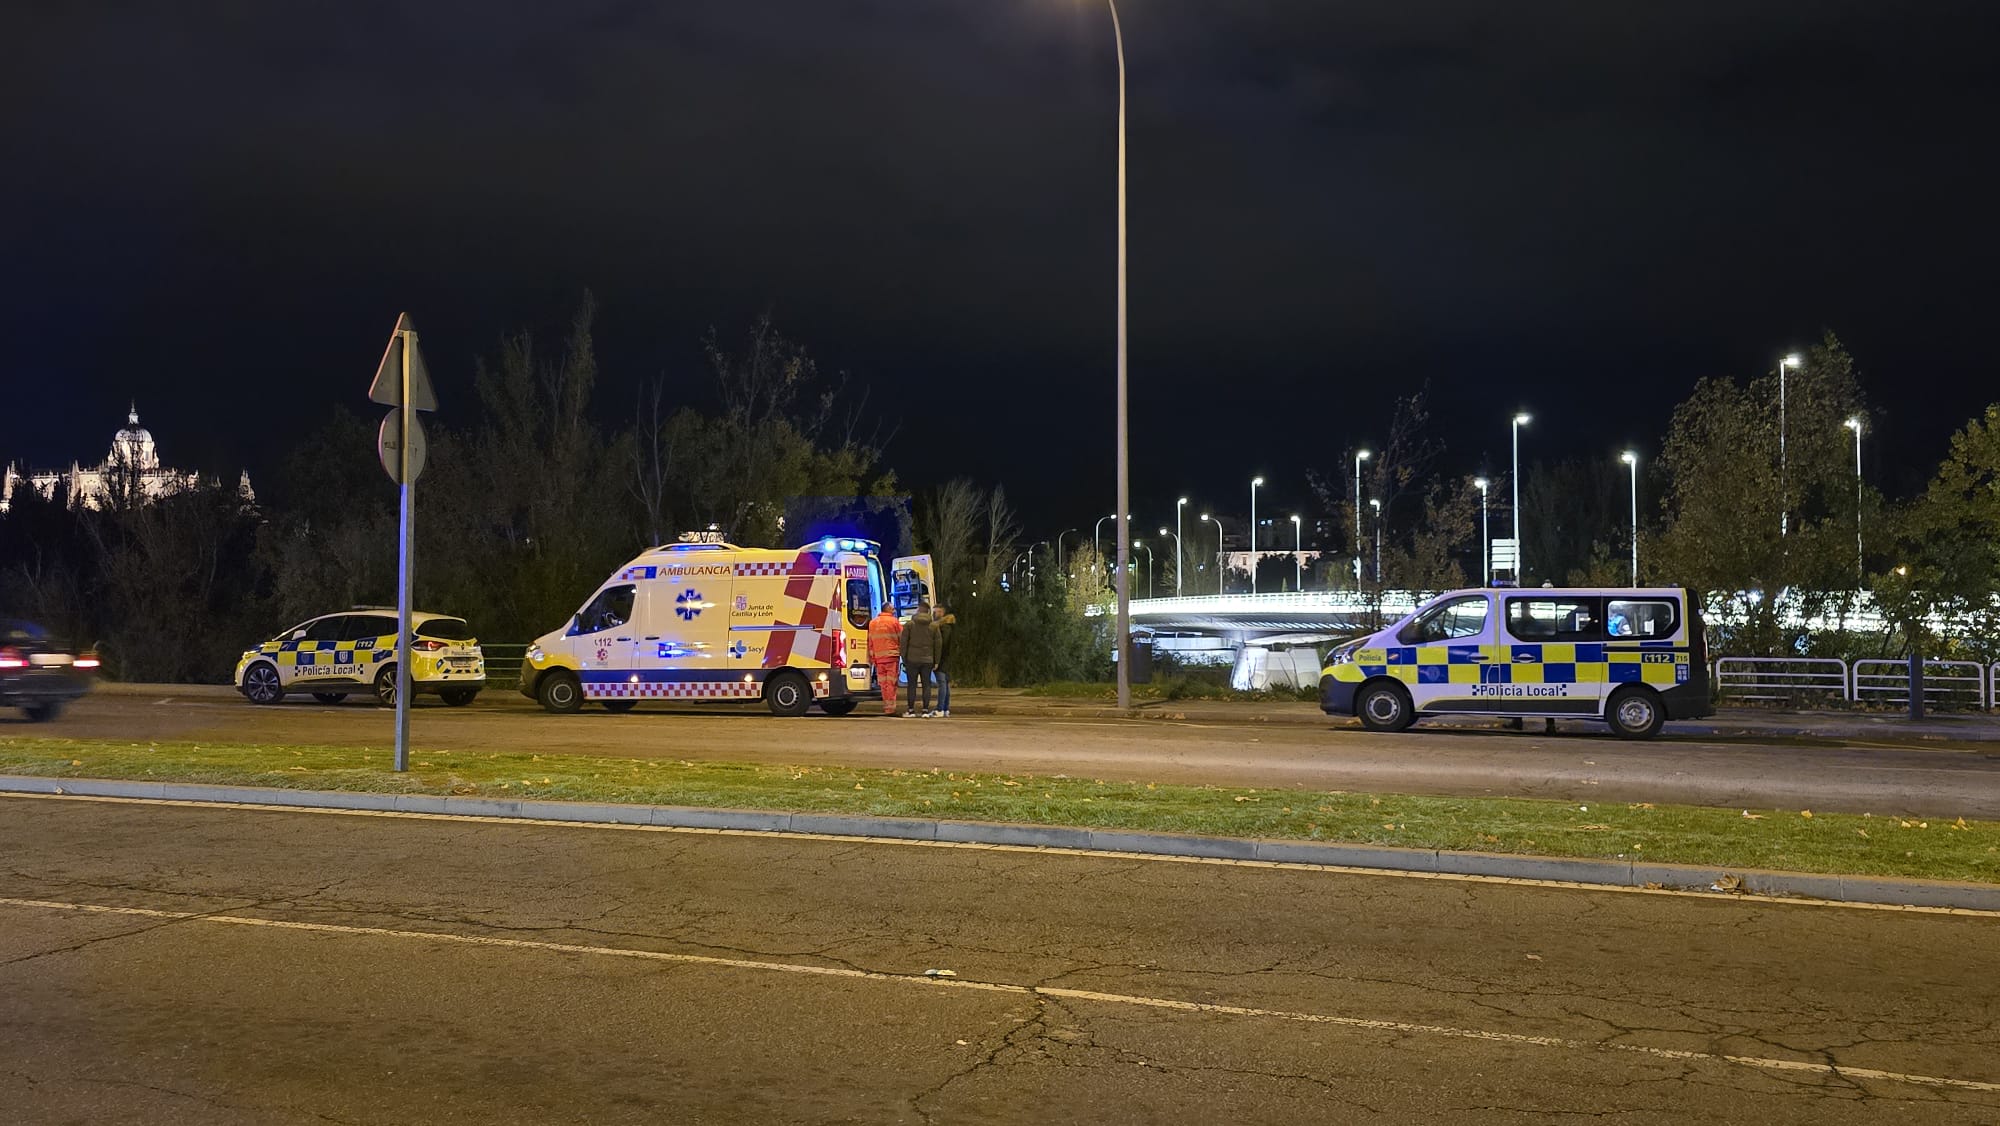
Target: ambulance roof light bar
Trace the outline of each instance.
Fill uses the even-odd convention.
[[[877,546],[871,541],[853,537],[822,537],[819,543],[819,551],[823,554],[831,554],[842,551],[857,552],[871,554],[877,550]]]

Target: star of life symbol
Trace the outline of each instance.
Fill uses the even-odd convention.
[[[689,589],[682,592],[676,599],[676,613],[684,620],[690,621],[702,612],[702,597],[697,590]]]
[[[730,646],[729,651],[732,656],[739,659],[743,657],[747,651],[747,646],[745,642],[739,639]]]

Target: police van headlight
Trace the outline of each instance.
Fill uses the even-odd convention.
[[[1362,641],[1357,640],[1337,646],[1328,653],[1326,660],[1327,665],[1338,665],[1354,662],[1355,654],[1362,645]]]

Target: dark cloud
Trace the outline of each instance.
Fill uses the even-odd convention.
[[[1113,110],[1109,25],[1098,3],[1043,0],[500,3],[50,5],[19,13],[0,84],[0,197],[10,230],[1,278],[9,387],[46,405],[0,416],[0,456],[51,464],[91,456],[134,393],[169,453],[262,466],[326,402],[358,400],[395,311],[415,311],[451,405],[465,404],[471,358],[512,327],[556,324],[585,285],[603,299],[607,408],[663,370],[699,394],[698,334],[773,307],[783,325],[905,420],[891,460],[920,485],[961,472],[1004,481],[1054,527],[1109,508]],[[1978,5],[1809,2],[1667,5],[1129,0],[1135,481],[1143,504],[1262,470],[1296,504],[1302,471],[1373,435],[1392,396],[1429,380],[1457,464],[1504,452],[1506,414],[1517,401],[1536,405],[1538,454],[1582,454],[1657,435],[1672,404],[1701,375],[1750,372],[1830,326],[1852,345],[1884,414],[1888,461],[1915,474],[1993,390],[1982,330],[1993,292],[1995,162],[1986,118],[2000,97]],[[955,421],[941,428],[906,423],[936,406]]]

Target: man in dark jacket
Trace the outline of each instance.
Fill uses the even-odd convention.
[[[934,674],[937,686],[937,708],[935,716],[949,717],[950,683],[947,665],[952,647],[952,636],[955,624],[955,617],[941,600],[934,608],[933,623],[937,638],[937,650]]]
[[[904,626],[900,640],[900,653],[909,681],[909,709],[905,717],[929,716],[930,712],[931,678],[939,652],[938,637],[929,602],[921,602],[911,620]]]

